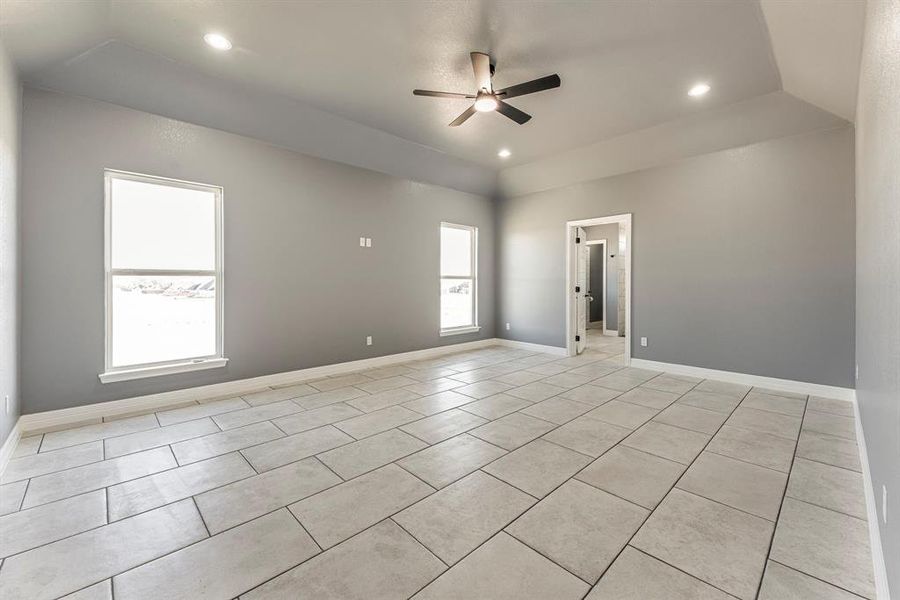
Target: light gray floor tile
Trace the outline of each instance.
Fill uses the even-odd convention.
[[[388,465],[300,501],[289,507],[322,548],[329,548],[353,535],[431,494],[434,489],[396,465]]]
[[[207,403],[192,405],[181,408],[156,413],[158,419],[161,426],[165,427],[192,420],[216,415],[250,407],[243,399],[237,397]]]
[[[177,501],[238,480],[255,475],[255,471],[239,453],[231,453],[112,486],[108,488],[109,518],[114,521]]]
[[[505,450],[467,434],[462,434],[418,452],[397,462],[399,465],[435,488],[442,488],[451,483],[506,454]]]
[[[322,392],[293,400],[294,402],[305,409],[310,410],[333,404],[340,402],[346,402],[353,399],[362,397],[367,395],[366,392],[355,387],[344,387],[338,389]]]
[[[701,581],[631,547],[626,547],[607,572],[584,600],[732,600],[732,597]]]
[[[204,418],[183,423],[107,439],[103,441],[105,448],[105,458],[108,459],[140,451],[146,450],[221,431],[210,418]]]
[[[857,472],[796,457],[791,472],[787,492],[788,496],[813,504],[863,519],[867,519],[867,514],[862,475]]]
[[[774,522],[777,518],[787,479],[787,474],[716,454],[705,452],[700,454],[677,484],[679,488]]]
[[[41,447],[41,453],[103,439],[110,437],[156,428],[159,424],[154,414],[148,414],[135,417],[131,417],[106,423],[101,423],[53,432],[45,434]]]
[[[27,479],[21,481],[0,486],[0,516],[8,514],[19,510],[21,506],[28,483]]]
[[[544,379],[547,375],[526,371],[517,371],[496,377],[496,381],[509,384],[513,386],[521,386]]]
[[[513,413],[470,431],[471,434],[492,444],[508,450],[513,450],[539,437],[554,428],[554,424],[519,413]]]
[[[424,396],[426,396],[461,387],[467,384],[450,378],[439,378],[423,382],[419,382],[402,388]]]
[[[576,475],[576,479],[580,480],[649,509],[654,509],[674,485],[685,469],[685,465],[623,446],[619,446],[612,449]]]
[[[395,429],[384,432],[359,441],[348,444],[320,454],[318,458],[343,479],[350,479],[384,465],[395,461],[427,447],[427,444],[409,434]]]
[[[801,418],[740,406],[732,414],[727,421],[728,425],[779,436],[787,439],[796,440],[798,436],[801,422]]]
[[[702,450],[711,436],[697,432],[654,422],[648,422],[623,441],[623,445],[630,447],[684,464],[690,464]]]
[[[345,444],[354,441],[351,437],[329,425],[281,438],[242,450],[242,454],[258,472],[267,471],[286,464],[300,460]]]
[[[616,400],[612,400],[588,413],[588,416],[616,425],[633,430],[653,418],[659,411],[655,409],[645,407]]]
[[[592,385],[597,385],[606,388],[624,392],[635,388],[645,381],[644,378],[624,376],[617,371],[610,374],[598,378],[591,382]]]
[[[273,420],[272,423],[289,435],[298,433],[358,416],[364,414],[359,410],[342,403],[338,403],[311,410],[297,413]]]
[[[805,396],[801,398],[792,398],[781,396],[762,393],[755,391],[750,391],[740,404],[744,407],[759,409],[797,417],[802,417],[806,408],[806,401]]]
[[[418,369],[413,369],[412,372],[405,374],[409,378],[419,381],[428,381],[434,379],[445,377],[452,377],[458,373],[456,370],[445,367],[434,367],[436,368]]]
[[[794,442],[786,438],[750,430],[734,427],[726,424],[718,432],[707,447],[708,451],[772,469],[786,473],[790,470],[794,449]]]
[[[386,520],[338,545],[242,596],[242,600],[295,600],[299,598],[322,600],[363,600],[407,598],[441,573],[446,567],[433,555],[391,520]]]
[[[679,395],[672,393],[642,387],[638,387],[622,394],[616,398],[619,401],[638,405],[657,410],[661,410],[667,407],[678,399]]]
[[[643,522],[649,511],[582,482],[573,480],[565,483],[505,529],[514,536],[589,583],[595,583]]]
[[[309,385],[320,391],[330,391],[350,386],[372,382],[375,378],[371,378],[364,374],[360,373],[350,373],[352,374],[338,375],[308,382]]]
[[[218,415],[212,417],[216,424],[223,430],[233,429],[251,424],[270,420],[300,412],[304,409],[290,400],[284,400],[245,409],[234,411]]]
[[[106,500],[104,490],[97,490],[92,492],[0,517],[0,559],[106,524]]]
[[[581,454],[543,440],[536,440],[487,465],[483,470],[538,498],[542,498],[589,463],[591,459]]]
[[[697,385],[701,380],[697,378],[664,373],[647,381],[640,386],[643,387],[674,393],[681,395],[689,391]]]
[[[7,465],[0,482],[4,484],[27,479],[100,461],[103,459],[103,442],[98,440],[80,445],[64,448],[58,450],[11,459]]]
[[[631,542],[633,546],[720,589],[745,600],[754,600],[763,571],[773,527],[771,522],[674,488],[651,515]]]
[[[807,430],[802,430],[800,436],[796,453],[800,457],[856,471],[861,472],[859,453],[856,442]]]
[[[555,361],[551,361],[542,364],[530,366],[525,370],[535,373],[542,374],[546,376],[554,375],[568,371],[572,369],[572,367],[559,364]],[[587,373],[577,373],[580,374],[589,374]],[[601,373],[605,375],[609,373]]]
[[[404,375],[408,376],[412,373],[416,372],[414,369],[404,365],[392,365],[373,369],[365,370],[362,374],[371,379],[383,379],[388,377],[392,377],[400,375]]]
[[[335,426],[356,439],[361,439],[399,426],[422,418],[422,415],[401,406],[393,406],[362,415],[336,423]]]
[[[199,494],[195,498],[198,507],[211,534],[216,534],[317,493],[342,481],[315,458],[307,458],[228,485]]]
[[[563,424],[595,408],[591,405],[559,397],[555,397],[542,401],[538,402],[520,411],[525,414],[556,424]]]
[[[544,435],[544,439],[589,456],[596,457],[601,455],[631,433],[629,429],[610,424],[587,415],[583,415]]]
[[[875,591],[867,525],[863,520],[790,498],[785,498],[772,545],[770,559],[867,598],[875,598]]]
[[[652,370],[634,367],[626,367],[616,372],[622,375],[640,379],[643,381],[648,381],[663,374],[661,371]]]
[[[171,451],[167,446],[79,467],[31,479],[22,508],[28,508],[141,477],[177,466]]]
[[[171,446],[179,465],[184,465],[270,441],[284,436],[283,432],[269,422],[262,422],[178,443]]]
[[[830,435],[844,439],[854,441],[856,440],[855,427],[855,420],[852,418],[820,412],[809,411],[803,419],[803,430],[815,432]]]
[[[678,399],[677,403],[729,414],[740,404],[742,398],[725,394],[699,391],[695,389],[688,392]]]
[[[720,428],[727,418],[725,414],[686,405],[673,404],[659,413],[653,420],[659,422],[703,433],[713,434]]]
[[[487,474],[477,471],[393,516],[394,520],[448,565],[454,564],[516,518],[534,504],[535,499],[507,484]]]
[[[749,386],[713,380],[705,380],[696,386],[695,390],[700,391],[724,394],[742,398],[750,391],[751,386]]]
[[[596,377],[594,377],[576,374],[569,372],[556,374],[542,380],[544,383],[560,387],[569,390],[577,387],[586,385]]]
[[[422,415],[433,415],[449,409],[465,405],[473,401],[471,397],[451,390],[420,398],[403,404],[403,407],[414,411]]]
[[[368,413],[414,400],[420,397],[420,394],[408,389],[398,388],[356,398],[348,401],[347,404],[365,413]],[[334,406],[346,406],[344,405],[331,405]]]
[[[451,409],[403,426],[400,429],[430,444],[434,444],[450,438],[480,425],[487,423],[487,420],[462,410],[456,409]]]
[[[859,600],[861,597],[772,561],[768,561],[758,598],[760,600]]]
[[[584,582],[510,536],[501,532],[461,561],[415,596],[414,600],[470,600],[476,598],[496,600],[524,600],[533,599],[576,600],[583,597],[589,586]]]
[[[358,384],[354,386],[368,393],[374,393],[381,392],[386,390],[399,388],[414,385],[421,382],[401,375]]]
[[[519,387],[510,389],[506,393],[513,396],[534,402],[538,402],[557,395],[565,391],[565,388],[555,386],[538,381]]]
[[[478,400],[467,404],[460,407],[461,409],[486,419],[494,420],[523,408],[531,405],[532,403],[528,401],[501,393]]]
[[[584,385],[570,389],[560,395],[560,397],[596,406],[600,406],[621,394],[622,392],[590,384]]]
[[[193,600],[232,598],[261,584],[269,579],[317,554],[320,549],[287,510],[280,510],[114,577],[113,582],[116,600],[142,600],[148,598],[189,598]]]
[[[581,375],[585,375],[593,378],[594,379],[611,374],[621,369],[621,367],[608,364],[601,362],[594,362],[589,364],[577,367],[570,370],[571,373]]]
[[[306,384],[300,384],[293,386],[266,390],[242,396],[243,400],[252,406],[260,406],[309,395],[321,391]]]
[[[11,458],[19,458],[32,455],[38,452],[43,436],[40,434],[21,438],[17,444]]]
[[[787,398],[806,400],[808,396],[802,393],[785,391],[761,387],[753,387],[750,391],[770,395],[781,396]]]
[[[63,597],[62,600],[112,600],[112,592],[111,579],[108,579]]]
[[[0,572],[0,596],[7,600],[48,600],[75,591],[205,538],[207,534],[193,501],[189,499],[52,543],[6,559]]]
[[[808,409],[812,411],[828,413],[848,417],[854,417],[853,404],[849,401],[810,396],[808,403]]]
[[[501,393],[515,386],[494,380],[488,380],[466,385],[455,389],[456,392],[469,396],[475,399],[481,399]]]

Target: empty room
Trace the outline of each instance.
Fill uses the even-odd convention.
[[[0,599],[5,600],[435,600],[887,600],[900,594],[900,0],[0,0]]]

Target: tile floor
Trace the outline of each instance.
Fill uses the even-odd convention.
[[[0,483],[0,596],[4,599],[293,598],[688,599],[874,598],[864,499],[851,405],[843,402],[621,367],[623,340],[594,335],[585,354],[569,359],[499,346],[265,390],[256,393],[23,438]]]

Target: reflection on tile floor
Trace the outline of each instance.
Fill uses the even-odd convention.
[[[852,406],[844,402],[622,367],[623,339],[591,335],[587,352],[571,359],[499,346],[284,386],[252,394],[23,438],[0,483],[0,598],[13,599],[274,598],[419,598],[692,599],[875,598]]]

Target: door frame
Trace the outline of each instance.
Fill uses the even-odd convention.
[[[614,215],[587,219],[567,221],[565,231],[566,259],[565,304],[566,308],[566,347],[568,356],[575,356],[575,339],[577,311],[575,304],[574,284],[577,279],[575,252],[576,254],[575,234],[576,228],[616,223],[623,223],[625,228],[626,259],[625,264],[625,315],[626,327],[624,361],[626,366],[630,365],[632,354],[632,332],[633,328],[631,315],[632,295],[632,279],[631,275],[633,258],[632,237],[632,213]]]
[[[601,300],[603,319],[603,326],[601,330],[601,334],[606,335],[608,330],[606,326],[608,321],[607,300],[608,267],[607,263],[608,239],[600,239],[598,240],[588,240],[584,243],[589,246],[598,245],[603,245],[602,257],[603,255],[602,268],[602,296]],[[591,322],[589,318],[588,323]]]

